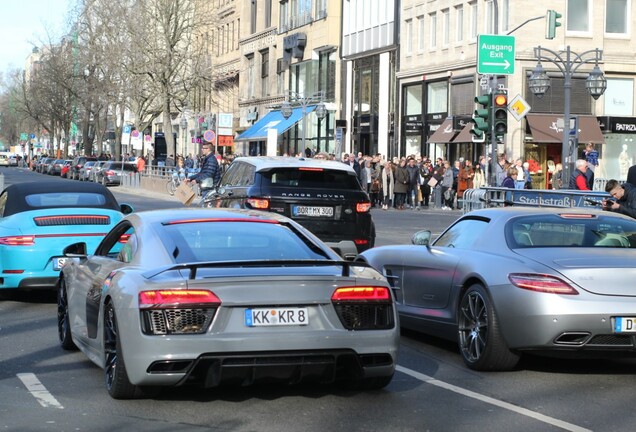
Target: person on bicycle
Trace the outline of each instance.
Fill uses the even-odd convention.
[[[205,143],[201,146],[203,157],[203,161],[201,165],[201,169],[198,173],[186,180],[188,184],[192,183],[200,185],[201,191],[201,196],[205,195],[205,192],[213,188],[219,182],[221,175],[218,162],[214,153],[212,150],[212,143]],[[212,182],[206,181],[205,184],[203,182],[207,179],[211,179]]]

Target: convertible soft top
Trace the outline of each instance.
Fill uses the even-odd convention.
[[[53,181],[49,182],[29,182],[13,184],[6,187],[0,196],[0,202],[4,201],[4,210],[2,214],[4,217],[27,211],[46,208],[74,207],[83,208],[100,208],[120,211],[120,207],[115,197],[107,188],[100,184],[85,182],[74,182]],[[78,194],[78,200],[73,204],[65,204],[62,200],[58,201],[47,200],[51,204],[45,204],[34,206],[29,204],[27,197],[39,194]],[[104,196],[103,200],[90,199],[91,194],[98,194]]]

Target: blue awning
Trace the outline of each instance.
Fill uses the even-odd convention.
[[[258,121],[252,126],[237,137],[234,141],[263,141],[267,140],[267,134],[269,129],[274,129],[277,131],[277,135],[284,133],[302,119],[303,115],[303,107],[293,108],[292,115],[287,119],[284,118],[280,110],[275,110],[271,111]],[[306,106],[305,112],[308,114],[315,110],[316,105]]]

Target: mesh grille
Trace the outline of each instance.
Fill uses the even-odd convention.
[[[366,330],[389,329],[394,327],[394,323],[393,310],[390,304],[344,303],[333,304],[344,327],[349,330]]]
[[[75,225],[110,225],[110,217],[101,215],[65,215],[63,216],[54,216],[38,217],[34,218],[34,221],[37,226],[52,226]]]
[[[143,330],[145,334],[155,335],[178,334],[197,334],[204,333],[208,328],[216,312],[216,308],[211,308],[207,309],[159,309],[143,311],[142,313],[144,326]]]
[[[598,335],[593,337],[586,345],[588,346],[592,345],[601,346],[633,346],[632,340],[631,336],[623,335],[613,335]]]

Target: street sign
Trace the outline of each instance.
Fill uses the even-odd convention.
[[[229,113],[219,113],[218,118],[218,127],[221,128],[232,128],[233,118],[233,114]]]
[[[510,75],[514,74],[515,54],[515,37],[507,35],[490,35],[478,34],[477,57],[477,73],[482,74]]]
[[[216,135],[214,131],[210,130],[206,130],[203,135],[203,137],[205,140],[206,141],[212,143],[215,141]]]
[[[28,134],[26,133],[21,133],[20,136],[20,140],[22,141],[26,141],[28,138]]]
[[[519,95],[516,95],[508,105],[508,110],[515,119],[519,121],[529,112],[531,108],[529,104]]]

